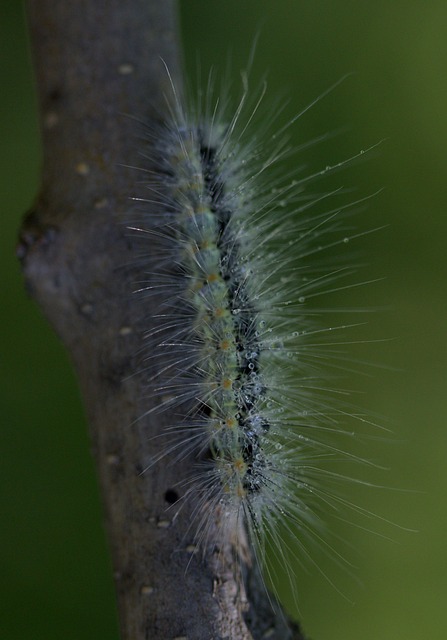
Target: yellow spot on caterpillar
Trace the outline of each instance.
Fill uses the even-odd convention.
[[[236,458],[233,462],[233,465],[236,471],[238,472],[243,471],[245,471],[246,465],[243,459],[239,457],[240,458]]]
[[[220,277],[215,273],[211,273],[207,275],[207,282],[210,283],[215,282]]]
[[[230,390],[232,388],[232,384],[233,382],[230,378],[226,378],[222,380],[222,388],[226,390]]]
[[[240,483],[239,482],[236,489],[236,493],[239,498],[245,498],[246,494],[246,491]]]
[[[237,424],[236,418],[230,417],[226,419],[225,422],[226,427],[230,428],[234,428]]]
[[[222,340],[219,345],[219,348],[224,351],[230,349],[231,345],[231,342],[228,340]]]

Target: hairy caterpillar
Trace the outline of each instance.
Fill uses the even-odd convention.
[[[168,453],[175,460],[193,452],[198,463],[189,478],[178,478],[184,499],[193,501],[195,517],[191,532],[197,544],[206,544],[212,511],[222,509],[220,536],[233,542],[237,556],[251,556],[263,569],[268,583],[276,589],[278,560],[294,591],[297,579],[291,562],[317,564],[311,547],[316,544],[340,560],[323,535],[328,510],[337,518],[346,518],[349,511],[363,512],[345,499],[340,488],[347,479],[339,467],[340,459],[350,463],[364,462],[340,442],[354,434],[346,425],[347,417],[364,422],[343,399],[345,392],[338,387],[340,356],[333,334],[349,328],[344,324],[322,328],[314,318],[319,314],[313,299],[337,288],[353,268],[324,255],[336,246],[342,248],[359,235],[352,231],[348,214],[358,204],[336,205],[338,190],[315,194],[308,189],[315,180],[346,162],[298,178],[280,174],[281,160],[291,152],[284,132],[298,117],[274,134],[270,122],[257,135],[251,129],[265,93],[263,88],[253,104],[249,99],[245,77],[242,95],[232,115],[228,116],[228,104],[213,97],[212,81],[204,104],[187,111],[173,85],[168,120],[149,133],[154,150],[149,162],[158,169],[146,182],[150,195],[140,231],[158,240],[157,266],[142,291],[162,297],[156,328],[148,334],[148,359],[161,358],[162,368],[149,380],[150,392],[159,397],[157,411],[174,409],[179,421],[169,427],[170,445],[149,464],[159,464]]]

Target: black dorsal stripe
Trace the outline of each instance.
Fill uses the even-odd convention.
[[[238,422],[243,434],[241,445],[243,458],[248,467],[246,479],[244,483],[245,488],[256,492],[261,487],[252,480],[256,477],[254,466],[259,466],[264,458],[259,436],[268,432],[270,425],[266,419],[261,419],[262,433],[257,433],[251,426],[250,416],[256,411],[259,400],[265,393],[265,389],[261,384],[261,392],[255,391],[251,382],[254,376],[258,377],[260,369],[260,344],[255,332],[256,327],[252,320],[257,314],[257,310],[251,301],[244,273],[241,267],[240,243],[233,238],[228,243],[230,225],[234,214],[228,206],[226,199],[225,185],[221,178],[218,153],[215,147],[205,143],[203,132],[199,131],[199,148],[205,187],[209,198],[210,209],[217,216],[219,235],[217,246],[220,252],[220,270],[222,278],[228,283],[227,299],[229,308],[233,314],[233,325],[236,337],[236,346],[238,353],[238,373],[237,378],[240,384],[239,396],[243,402],[238,402]]]

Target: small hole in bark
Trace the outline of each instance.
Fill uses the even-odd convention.
[[[57,102],[61,101],[62,97],[62,91],[58,88],[54,88],[49,92],[48,96],[51,102]]]
[[[168,489],[165,494],[164,498],[169,504],[173,504],[178,501],[179,497],[176,491],[172,489]]]

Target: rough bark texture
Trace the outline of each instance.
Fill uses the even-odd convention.
[[[142,276],[137,258],[139,239],[131,238],[126,230],[130,196],[137,195],[138,174],[125,166],[139,164],[136,150],[139,128],[129,115],[151,120],[166,109],[164,94],[168,93],[168,78],[159,57],[163,57],[178,85],[179,59],[175,4],[169,0],[96,1],[32,0],[28,6],[32,42],[35,58],[44,148],[43,186],[37,205],[24,222],[18,250],[28,288],[68,348],[79,379],[91,431],[91,438],[103,496],[106,526],[113,557],[122,640],[186,638],[193,639],[302,638],[296,626],[288,630],[283,615],[274,616],[257,575],[248,576],[246,611],[241,608],[231,551],[211,536],[203,556],[193,552],[190,505],[177,512],[168,508],[180,477],[194,462],[188,457],[178,463],[158,465],[143,473],[149,459],[164,446],[163,437],[154,438],[173,417],[153,415],[137,419],[152,407],[141,376],[135,376],[143,332],[151,321],[151,308],[140,309],[142,303],[131,293]]]

